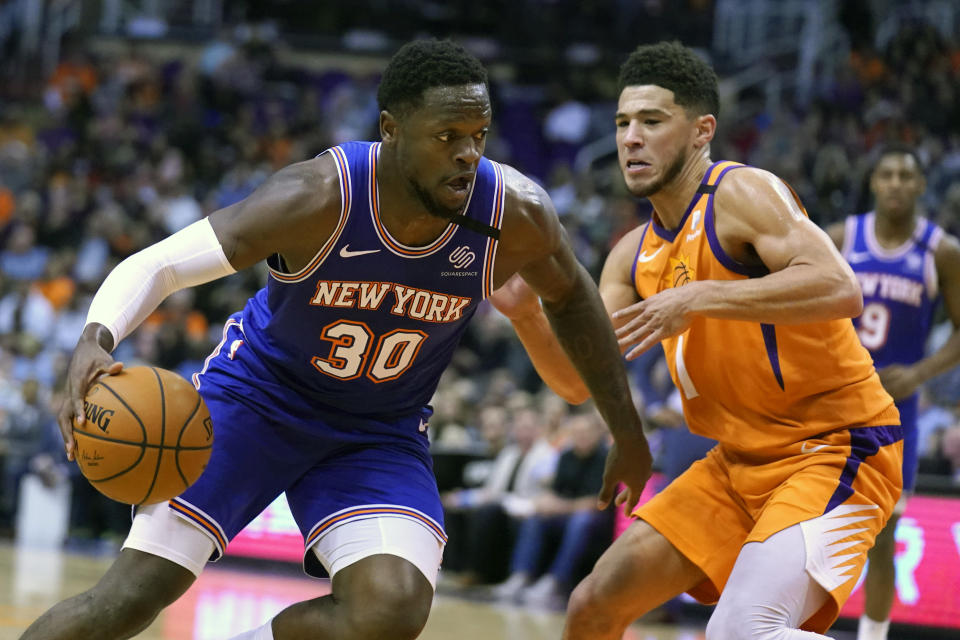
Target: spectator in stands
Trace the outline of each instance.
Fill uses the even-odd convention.
[[[460,565],[462,586],[502,580],[507,570],[508,553],[503,552],[512,548],[515,526],[510,519],[524,517],[533,512],[536,502],[547,488],[553,477],[557,461],[557,452],[545,438],[545,424],[539,413],[532,407],[515,411],[510,429],[510,442],[494,457],[482,486],[474,489],[460,489],[441,495],[445,510],[445,521],[450,541],[445,552],[445,565]],[[506,419],[506,411],[498,407],[488,407],[481,416],[484,422]]]
[[[569,422],[570,447],[560,455],[551,489],[534,501],[532,513],[522,521],[513,553],[510,577],[493,590],[498,599],[510,600],[520,597],[527,603],[554,606],[564,602],[582,567],[593,544],[599,541],[604,549],[611,540],[613,510],[597,511],[596,496],[602,486],[603,472],[607,450],[602,423],[594,411],[575,414]],[[548,571],[531,585],[545,559],[545,551],[551,536],[559,536],[559,547],[548,563]]]
[[[32,472],[37,472],[48,486],[57,482],[61,472],[53,461],[62,459],[62,451],[56,419],[42,395],[38,381],[32,378],[22,381],[19,402],[14,406],[5,408],[6,417],[0,429],[0,451],[3,455],[3,482],[0,497],[0,533],[9,535],[12,531],[19,504],[20,485],[25,475]]]

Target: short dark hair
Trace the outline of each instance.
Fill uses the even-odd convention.
[[[675,103],[698,115],[711,114],[719,116],[718,79],[713,69],[689,48],[676,41],[639,46],[621,66],[618,82],[618,94],[627,86],[654,85],[673,91]]]
[[[458,44],[448,40],[425,39],[413,41],[402,46],[390,60],[383,74],[377,96],[379,108],[399,116],[422,103],[424,92],[430,88],[471,84],[488,84],[487,71],[480,61]]]
[[[915,149],[904,143],[895,142],[887,144],[880,148],[877,153],[871,173],[876,170],[880,163],[886,156],[895,155],[902,155],[909,156],[913,158],[920,174],[923,175],[924,171],[924,165]]]

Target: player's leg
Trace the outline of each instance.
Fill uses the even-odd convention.
[[[574,590],[570,597],[564,639],[569,640],[619,640],[629,624],[644,614],[679,594],[688,591],[704,601],[715,601],[722,580],[730,571],[753,523],[732,498],[723,455],[715,448],[703,459],[697,462],[635,513],[641,519],[631,524],[601,557],[590,574]]]
[[[873,548],[869,551],[867,573],[864,584],[865,607],[858,626],[858,640],[886,640],[889,626],[889,619],[895,596],[895,555],[896,547],[895,532],[899,518],[905,510],[907,500],[915,484],[918,455],[918,438],[916,424],[917,400],[913,398],[897,403],[904,431],[903,466],[903,492],[888,522],[877,537]]]
[[[233,640],[296,640],[309,637],[315,640],[411,640],[419,635],[425,624],[431,607],[436,579],[442,555],[442,546],[433,533],[414,521],[396,517],[383,517],[351,521],[324,535],[316,544],[313,551],[332,575],[332,594],[292,605],[259,629],[238,636]]]
[[[803,532],[800,525],[794,525],[760,542],[751,542],[744,545],[707,627],[706,640],[823,640],[826,636],[798,629],[800,625],[822,608],[830,596],[824,587],[817,583],[806,570],[806,552]]]
[[[619,640],[628,626],[639,617],[677,595],[695,587],[706,579],[705,574],[647,522],[638,519],[623,533],[600,558],[591,573],[575,588],[570,597],[563,639],[568,640]]]
[[[891,427],[863,427],[821,436],[822,450],[786,457],[749,468],[753,475],[785,478],[771,493],[753,493],[762,497],[763,505],[725,585],[707,631],[707,640],[791,640],[823,638],[854,588],[866,562],[868,552],[893,509],[900,492],[900,467],[902,460],[901,430],[898,425]]]
[[[340,444],[287,490],[287,500],[305,538],[308,551],[305,563],[307,572],[319,576],[318,563],[332,578],[332,594],[291,606],[261,628],[238,638],[262,640],[296,640],[307,637],[317,640],[370,640],[377,639],[404,640],[417,638],[425,623],[430,609],[446,536],[442,527],[443,512],[433,474],[427,437],[420,431],[420,415],[414,415],[389,423],[371,422],[348,432],[333,429],[329,435]]]
[[[213,542],[198,529],[172,514],[165,503],[142,508],[135,519],[125,547],[117,559],[94,587],[54,606],[31,625],[23,635],[21,640],[74,640],[78,638],[96,638],[100,640],[118,640],[132,637],[149,625],[161,610],[179,598],[191,585],[214,550]],[[150,553],[130,547],[131,540],[144,540],[149,537],[153,541]]]
[[[865,600],[864,615],[859,622],[858,640],[886,639],[890,613],[895,595],[895,568],[894,559],[896,546],[895,535],[899,514],[894,513],[884,528],[877,537],[874,546],[868,553],[868,566],[864,584]]]

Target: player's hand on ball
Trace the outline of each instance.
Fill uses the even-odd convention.
[[[123,364],[114,360],[110,354],[97,342],[94,331],[85,330],[78,342],[68,368],[64,400],[58,415],[58,423],[63,439],[68,460],[74,461],[76,452],[76,445],[73,434],[74,420],[81,424],[85,421],[84,400],[87,391],[97,378],[104,374],[115,375],[122,370]]]

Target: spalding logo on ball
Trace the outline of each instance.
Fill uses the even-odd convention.
[[[77,445],[76,459],[82,473],[95,488],[112,499],[129,504],[150,504],[166,501],[180,494],[200,476],[210,458],[213,442],[213,431],[209,413],[201,397],[187,380],[167,369],[139,366],[122,370],[118,375],[102,377],[90,387],[84,401],[85,423],[74,423],[74,434]]]

